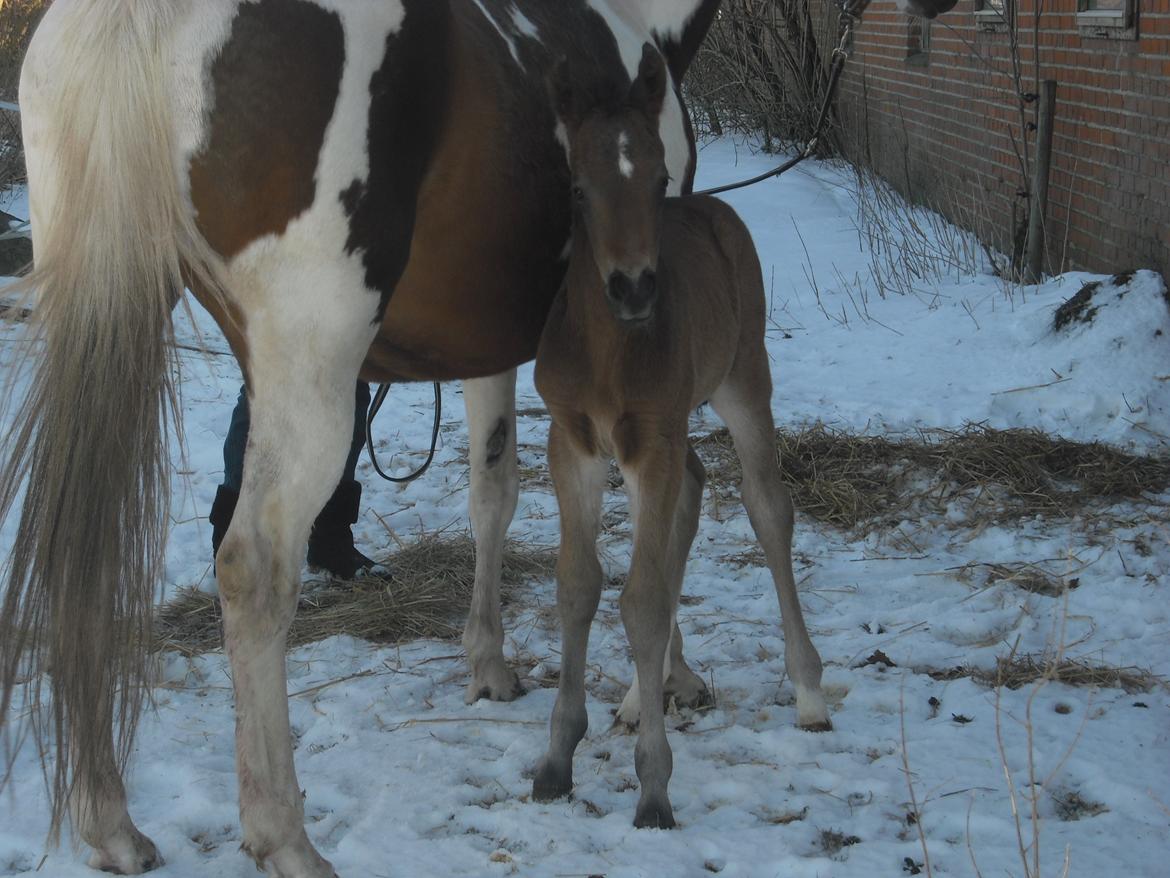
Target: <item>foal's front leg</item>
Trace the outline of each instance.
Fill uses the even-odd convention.
[[[675,824],[667,789],[672,770],[672,755],[666,736],[663,709],[663,670],[670,638],[675,599],[672,580],[671,534],[685,472],[686,446],[685,420],[677,431],[646,429],[635,441],[619,442],[619,466],[637,501],[633,556],[629,578],[620,600],[622,618],[633,654],[641,703],[639,734],[635,750],[635,767],[642,788],[634,822],[637,827],[672,828]],[[638,449],[636,453],[621,460],[622,446]],[[662,437],[673,434],[680,438],[674,442]]]
[[[516,509],[519,483],[516,443],[515,389],[516,371],[511,370],[500,375],[464,381],[464,395],[469,429],[471,482],[470,495],[470,514],[475,542],[475,578],[470,614],[462,637],[473,678],[466,689],[465,702],[471,703],[481,698],[507,702],[524,693],[515,672],[507,666],[503,653],[503,633],[500,600],[500,583],[506,532]]]
[[[690,549],[698,528],[705,472],[703,465],[688,442],[685,472],[675,509],[668,553],[667,577],[672,601],[672,630],[663,669],[664,696],[674,696],[679,706],[696,707],[710,700],[706,685],[684,662],[682,656],[682,635],[677,623],[677,610]],[[636,677],[616,714],[615,723],[633,729],[638,725],[642,697]],[[636,490],[631,498],[631,505],[637,508]],[[637,532],[637,515],[635,511],[634,525]]]
[[[562,660],[558,694],[551,721],[549,749],[538,767],[533,786],[533,799],[547,802],[571,792],[573,752],[587,730],[584,677],[589,630],[598,605],[602,583],[602,571],[597,557],[596,541],[600,526],[600,511],[608,468],[605,459],[577,448],[554,420],[550,433],[548,457],[559,505],[561,541],[557,564],[557,603],[562,626]]]

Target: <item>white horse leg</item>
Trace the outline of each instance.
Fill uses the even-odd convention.
[[[516,370],[494,376],[464,381],[464,395],[469,429],[471,482],[470,495],[470,514],[475,542],[475,581],[469,618],[462,637],[473,677],[464,696],[468,704],[482,698],[500,701],[509,701],[524,693],[517,676],[506,664],[503,654],[503,633],[500,603],[500,584],[505,535],[516,508],[519,485],[516,441],[515,390]]]
[[[294,767],[288,713],[285,657],[287,633],[296,609],[301,583],[301,565],[311,523],[338,481],[351,437],[354,409],[354,386],[361,358],[373,333],[367,314],[315,313],[302,301],[303,311],[292,311],[250,326],[248,368],[251,420],[242,487],[235,514],[217,556],[217,579],[223,611],[226,649],[231,662],[236,703],[236,746],[243,848],[271,878],[332,878],[333,868],[312,846],[303,827],[303,796]]]
[[[110,748],[102,759],[104,767],[89,777],[79,774],[69,798],[70,813],[74,828],[82,840],[94,849],[88,861],[90,867],[115,874],[132,875],[144,873],[165,864],[152,841],[138,830],[129,816],[124,786],[113,757],[112,738]]]

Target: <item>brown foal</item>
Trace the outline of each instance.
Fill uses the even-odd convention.
[[[667,175],[662,144],[654,128],[667,80],[659,52],[647,44],[631,91],[612,105],[586,106],[561,74],[553,80],[554,97],[568,136],[573,184],[574,224],[567,280],[552,309],[538,351],[535,382],[552,415],[548,458],[561,514],[557,601],[563,628],[562,666],[548,749],[534,780],[534,798],[548,801],[571,791],[572,755],[586,730],[584,667],[589,629],[598,604],[603,577],[595,549],[608,459],[615,455],[628,488],[634,529],[633,564],[619,604],[638,675],[618,719],[641,721],[635,755],[641,790],[634,825],[672,827],[675,822],[666,789],[673,765],[663,717],[663,691],[679,636],[674,621],[688,553],[698,525],[704,469],[688,440],[688,414],[706,399],[729,427],[743,469],[742,496],[754,530],[765,551],[780,603],[788,672],[796,690],[798,726],[814,731],[831,728],[820,685],[822,663],[805,629],[791,565],[792,501],[777,469],[771,401],[772,383],[764,341],[765,299],[759,262],[748,230],[730,206],[710,197],[665,198]]]

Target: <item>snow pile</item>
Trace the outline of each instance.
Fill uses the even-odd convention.
[[[631,673],[613,578],[605,590],[591,640],[588,672],[590,732],[577,751],[573,798],[548,805],[530,803],[531,771],[545,747],[555,689],[542,688],[560,665],[551,580],[518,589],[506,615],[507,651],[534,690],[514,704],[462,704],[466,672],[457,642],[421,641],[386,649],[339,636],[290,653],[289,704],[310,837],[343,876],[796,876],[926,875],[921,831],[935,875],[1006,875],[1023,875],[1012,796],[1028,857],[1037,841],[1043,875],[1059,875],[1067,853],[1073,875],[1159,875],[1170,843],[1170,537],[1163,494],[1140,503],[1092,506],[1065,516],[997,521],[945,517],[900,521],[870,532],[844,533],[799,516],[794,550],[806,619],[822,656],[834,731],[816,736],[796,730],[773,588],[739,504],[707,500],[692,556],[680,619],[689,661],[713,686],[718,706],[706,714],[667,717],[676,764],[670,792],[680,828],[673,832],[634,830],[634,739],[609,727]],[[896,433],[981,422],[993,427],[1035,427],[1063,436],[1165,454],[1170,430],[1165,289],[1157,275],[1138,271],[1126,282],[1074,272],[1034,288],[1010,289],[978,269],[883,298],[870,273],[874,263],[859,236],[850,174],[825,165],[806,165],[781,179],[729,196],[752,228],[769,281],[777,423]],[[239,848],[230,670],[221,652],[190,660],[168,657],[128,784],[132,813],[168,859],[162,877],[255,875]],[[231,357],[182,352],[187,457],[177,465],[166,588],[211,587],[207,509],[222,473],[221,444],[241,378]],[[362,461],[363,517],[356,529],[360,546],[380,557],[421,532],[466,527],[467,437],[456,385],[448,387],[437,463],[424,479],[403,489],[376,483]],[[46,810],[37,755],[25,745],[0,804],[0,875],[91,876],[67,846],[42,860]],[[430,388],[397,387],[375,429],[383,453],[405,468],[430,441]],[[1077,667],[1120,668],[1151,688],[1056,683],[999,690],[981,682],[1010,654]],[[543,469],[547,427],[528,367],[519,377],[519,448],[523,466]],[[532,481],[523,490],[511,537],[546,546],[556,542],[555,499]],[[770,161],[718,141],[701,155],[702,184],[712,185],[766,169]],[[630,562],[625,496],[611,492],[605,501],[604,565],[615,578]],[[1091,321],[1053,327],[1057,308],[1094,282]],[[691,422],[697,434],[720,426],[706,410]],[[181,319],[181,340],[193,343],[195,330]]]

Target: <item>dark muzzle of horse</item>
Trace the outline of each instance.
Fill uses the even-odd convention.
[[[606,298],[613,316],[621,322],[629,324],[639,324],[649,320],[653,313],[657,297],[656,273],[650,269],[644,269],[636,279],[621,271],[615,271],[610,274],[606,287]]]

